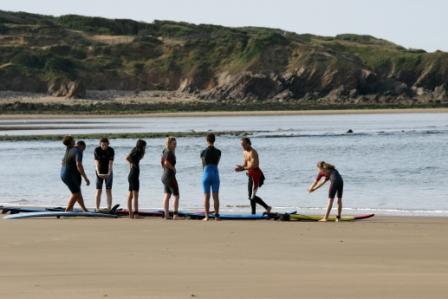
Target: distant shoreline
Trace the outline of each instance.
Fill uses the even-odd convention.
[[[130,113],[93,114],[87,113],[82,114],[76,113],[59,114],[53,113],[12,113],[0,114],[0,120],[40,119],[67,119],[78,118],[82,119],[91,118],[119,118],[136,117],[140,118],[153,117],[209,117],[232,116],[265,116],[288,115],[338,115],[361,114],[393,114],[416,113],[448,113],[448,107],[443,107],[439,108],[389,108],[367,109],[336,109],[296,110],[286,110],[232,111],[182,111],[178,112]]]

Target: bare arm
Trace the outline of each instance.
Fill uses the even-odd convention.
[[[310,193],[315,191],[324,185],[328,180],[329,179],[323,179],[325,180],[320,179],[319,181],[317,180],[315,180],[311,186],[310,186],[308,190]]]
[[[244,161],[242,165],[236,165],[235,170],[235,171],[239,172],[243,171],[247,169],[248,159],[247,155],[245,153],[244,155]]]
[[[82,162],[78,160],[76,163],[77,169],[81,175],[85,180],[87,185],[90,185],[90,182],[85,173]]]
[[[95,160],[95,169],[97,174],[100,175],[101,174],[99,170],[99,161],[97,160]]]
[[[113,166],[113,160],[111,160],[109,161],[109,165],[108,169],[109,169],[107,176],[110,176],[112,174]]]
[[[172,171],[176,172],[176,170],[174,166],[167,160],[164,160],[164,167],[165,167],[172,170]]]

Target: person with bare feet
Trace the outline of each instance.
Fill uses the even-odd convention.
[[[243,137],[245,138],[241,138],[241,145],[243,149],[244,155],[244,161],[243,165],[236,165],[235,171],[239,172],[246,171],[248,178],[248,193],[251,206],[251,210],[252,214],[256,214],[256,204],[260,205],[267,211],[265,212],[270,214],[272,207],[266,204],[261,198],[257,196],[257,192],[259,188],[263,185],[265,178],[263,173],[259,167],[259,157],[257,151],[252,147],[251,140],[247,137]]]
[[[174,199],[174,203],[173,220],[178,219],[179,197],[179,189],[176,177],[176,159],[175,150],[177,145],[176,138],[171,136],[166,138],[165,144],[165,148],[163,151],[161,159],[161,165],[163,169],[163,172],[161,180],[164,186],[163,206],[164,208],[164,218],[165,220],[169,219],[169,200],[173,194]]]
[[[62,181],[66,184],[69,189],[71,193],[70,197],[69,197],[67,206],[65,211],[73,211],[74,204],[78,203],[83,211],[87,212],[88,210],[85,206],[83,197],[81,191],[81,186],[82,178],[84,178],[87,186],[91,184],[85,173],[82,162],[83,155],[86,145],[84,141],[79,141],[75,147],[75,139],[71,136],[65,136],[63,139],[63,143],[66,147],[66,151],[64,156],[62,160],[61,177]]]
[[[104,137],[100,139],[100,144],[94,151],[95,165],[97,181],[96,179],[96,209],[100,211],[101,197],[103,185],[103,181],[105,183],[107,204],[107,209],[111,211],[112,205],[112,197],[113,169],[113,165],[114,157],[115,153],[113,148],[109,146],[109,139]]]
[[[140,139],[136,142],[136,146],[134,147],[126,158],[130,165],[130,171],[128,177],[129,186],[128,203],[129,218],[133,219],[135,218],[139,218],[138,211],[139,210],[138,205],[139,194],[140,184],[139,178],[140,172],[139,161],[144,157],[145,153],[146,145],[146,141]]]
[[[200,155],[202,161],[203,169],[202,183],[204,195],[205,216],[203,220],[205,221],[209,221],[210,205],[210,190],[212,191],[212,195],[214,203],[215,220],[220,220],[219,211],[219,194],[220,180],[219,175],[218,166],[221,156],[221,151],[214,147],[215,139],[215,135],[211,133],[207,135],[206,140],[208,145],[207,148],[202,151]]]
[[[337,223],[340,220],[341,216],[342,209],[343,181],[342,177],[336,169],[334,165],[328,163],[320,160],[317,164],[318,171],[318,175],[313,183],[308,190],[311,193],[315,191],[324,185],[328,181],[330,181],[329,193],[328,198],[329,196],[328,203],[326,213],[324,217],[319,221],[324,222],[327,221],[332,208],[334,199],[337,194],[338,201],[338,207],[336,219]]]

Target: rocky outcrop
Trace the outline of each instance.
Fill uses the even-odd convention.
[[[299,103],[360,104],[397,104],[446,102],[448,98],[448,53],[408,50],[390,42],[372,37],[346,34],[334,37],[322,37],[305,34],[297,34],[276,29],[248,27],[238,28],[159,21],[146,23],[129,20],[114,20],[76,16],[53,17],[0,11],[0,90],[39,92],[47,90],[50,95],[69,98],[83,98],[89,95],[86,91],[120,90],[129,92],[156,91],[168,91],[208,100],[239,101],[295,101]]]
[[[86,96],[86,90],[84,85],[79,81],[73,81],[62,79],[56,79],[49,84],[48,89],[48,93],[53,96],[60,97],[64,97],[68,99],[85,98]]]

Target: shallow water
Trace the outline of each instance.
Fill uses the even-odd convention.
[[[63,129],[27,130],[20,133],[29,134],[55,133],[140,132],[228,130],[264,131],[252,136],[253,144],[260,154],[261,166],[267,178],[266,183],[260,190],[259,195],[279,210],[298,208],[300,212],[319,213],[326,204],[327,186],[310,195],[305,191],[316,175],[315,163],[319,160],[325,160],[335,164],[345,180],[344,201],[344,212],[349,213],[374,212],[381,214],[404,215],[448,215],[448,192],[445,175],[448,169],[447,149],[448,133],[448,114],[398,114],[290,116],[145,118],[113,119],[90,119],[77,123],[64,120],[64,127],[69,123],[75,123],[76,129]],[[0,202],[17,205],[65,205],[69,192],[59,178],[60,162],[65,150],[61,142],[45,141],[27,141],[23,142],[0,142]],[[223,136],[218,138],[216,145],[223,153],[220,166],[222,205],[224,209],[234,211],[249,211],[247,196],[247,177],[243,174],[233,172],[234,165],[243,161],[238,137]],[[203,138],[178,138],[177,164],[181,196],[181,208],[198,209],[202,207],[202,193],[200,181],[202,169],[198,153],[206,146]],[[141,164],[141,207],[156,208],[161,206],[162,192],[160,158],[164,139],[150,139],[148,151]],[[124,159],[136,140],[117,139],[110,142],[116,153],[114,172],[114,202],[126,206],[128,166]],[[83,193],[88,206],[94,206],[94,169],[93,152],[98,140],[85,140],[88,146],[84,156],[84,164],[92,185],[88,187],[83,184]],[[27,125],[46,126],[56,120],[35,122]],[[17,122],[8,121],[0,126],[17,126]],[[347,129],[352,129],[354,134],[346,134]],[[11,130],[7,134],[16,135]]]

